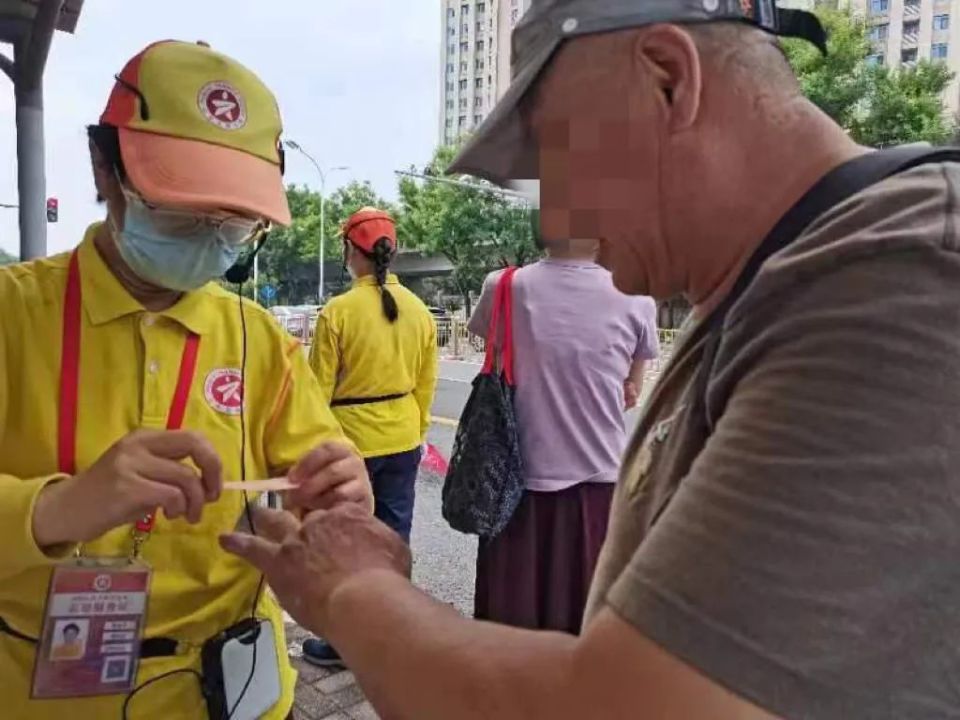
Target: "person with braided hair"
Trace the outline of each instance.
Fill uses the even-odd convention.
[[[409,543],[415,499],[415,483],[430,417],[437,377],[436,323],[424,303],[389,271],[397,249],[395,222],[389,214],[374,208],[364,208],[353,214],[343,226],[344,261],[354,280],[352,289],[328,302],[318,317],[309,360],[325,396],[348,438],[352,440],[365,460],[375,496],[375,516]],[[304,644],[304,659],[320,666],[339,664],[339,656],[332,646],[320,639],[308,639]]]

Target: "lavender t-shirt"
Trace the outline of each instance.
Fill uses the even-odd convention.
[[[658,354],[655,304],[650,298],[624,295],[614,287],[610,273],[595,263],[587,261],[546,259],[517,271],[513,282],[516,409],[527,488],[534,491],[559,491],[583,482],[615,482],[626,441],[624,414],[624,384],[634,359],[654,359]],[[489,275],[468,328],[475,334],[485,336],[500,271]]]

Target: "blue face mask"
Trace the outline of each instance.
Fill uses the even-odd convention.
[[[194,290],[221,276],[236,263],[244,246],[227,244],[220,236],[216,227],[204,222],[190,223],[171,232],[157,228],[149,209],[139,202],[131,202],[128,198],[122,231],[118,232],[118,246],[121,257],[140,278],[160,287],[183,292]],[[185,221],[190,215],[184,214]]]

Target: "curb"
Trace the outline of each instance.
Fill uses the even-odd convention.
[[[432,416],[431,420],[432,424],[436,424],[448,427],[456,428],[459,424],[459,420],[448,418],[436,416]]]

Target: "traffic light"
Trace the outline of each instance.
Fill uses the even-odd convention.
[[[46,214],[48,223],[54,223],[58,221],[58,198],[50,197],[46,203]]]

